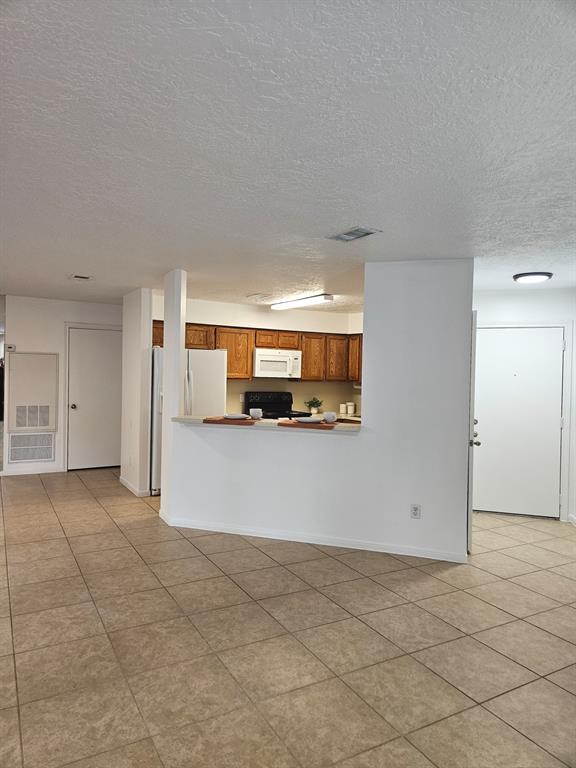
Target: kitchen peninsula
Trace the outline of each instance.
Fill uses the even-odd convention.
[[[361,425],[341,423],[321,436],[321,430],[291,429],[265,423],[249,426],[208,425],[183,418],[183,366],[185,358],[186,324],[192,315],[193,301],[187,316],[186,274],[176,269],[164,278],[164,385],[161,516],[168,525],[463,562],[466,558],[470,371],[472,270],[468,260],[417,261],[367,264],[364,297]],[[222,319],[233,327],[249,319],[239,312]],[[415,521],[410,514],[411,504],[421,505],[422,517]],[[303,352],[302,373],[306,370],[302,337],[312,335],[301,329],[299,347]],[[195,310],[196,321],[215,319]],[[247,570],[266,566],[252,562],[244,564]],[[245,389],[265,389],[255,382]],[[239,398],[232,413],[241,412]],[[319,355],[325,373],[326,357]],[[293,410],[302,410],[297,400]]]

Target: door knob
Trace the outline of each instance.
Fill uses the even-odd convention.
[[[478,419],[474,418],[474,425],[477,425],[478,423]]]
[[[77,409],[77,404],[74,403],[70,405],[70,408],[73,409]]]
[[[470,440],[469,443],[470,446],[480,446],[481,444],[481,442],[476,440]]]

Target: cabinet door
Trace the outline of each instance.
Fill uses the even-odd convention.
[[[278,331],[278,347],[282,349],[299,349],[299,333],[290,331]]]
[[[153,320],[152,333],[152,346],[163,347],[164,324],[163,321],[157,320]]]
[[[302,365],[302,380],[324,380],[325,376],[326,344],[326,338],[324,334],[308,333],[301,333]]]
[[[354,334],[349,337],[348,356],[348,380],[356,382],[361,382],[362,374],[362,334]]]
[[[261,348],[276,348],[278,345],[278,331],[270,330],[265,330],[259,329],[255,331],[256,337],[256,347]]]
[[[344,335],[328,335],[326,338],[326,379],[332,381],[346,381],[348,378],[348,337]]]
[[[250,329],[217,327],[216,330],[216,349],[225,349],[228,351],[227,360],[227,377],[231,379],[251,379],[253,370],[253,353],[255,341],[255,331]]]
[[[212,350],[215,346],[215,329],[211,326],[199,325],[188,323],[186,323],[186,328],[185,345],[187,349],[201,349]]]

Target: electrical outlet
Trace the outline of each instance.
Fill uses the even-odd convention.
[[[410,515],[411,519],[421,519],[422,517],[422,510],[421,505],[417,504],[411,504],[410,507]]]

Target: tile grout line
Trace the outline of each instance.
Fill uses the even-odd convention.
[[[91,601],[102,625],[106,639],[116,661],[117,666],[126,688],[126,690],[132,700],[134,705],[145,728],[154,750],[162,764],[164,764],[158,753],[148,724],[141,710],[129,684],[127,676],[117,654],[97,604],[89,588],[76,557],[76,553],[70,548],[74,557],[83,582],[90,596]],[[87,686],[82,686],[79,690],[98,686],[97,682]],[[89,758],[94,757],[102,753],[94,753],[85,757]],[[107,510],[104,511],[116,526],[116,522],[108,514]],[[121,744],[113,749],[115,749],[126,746],[126,744]],[[140,739],[132,743],[137,743],[145,739]],[[53,697],[47,697],[47,700]],[[134,546],[130,543],[132,548]]]
[[[363,578],[367,578],[374,582],[374,583],[379,584],[379,582],[375,582],[373,578],[359,573],[358,579],[355,578],[348,580],[344,582],[336,582],[339,583],[348,583],[352,581],[358,580]],[[304,645],[295,637],[293,630],[287,630],[285,627],[285,632],[278,636],[281,636],[279,637],[285,636],[289,636],[294,637],[295,640],[299,642],[300,645]],[[323,587],[316,587],[312,585],[310,585],[309,589],[299,591],[312,591],[317,593],[321,595],[324,594],[320,591]],[[361,622],[362,620],[361,616],[354,616],[344,609],[341,610],[344,610],[348,615],[348,619],[352,618],[359,619]],[[96,608],[96,611],[97,609],[99,616],[100,614],[95,600],[92,596],[90,590],[88,590],[89,595],[90,593],[91,600]],[[234,579],[234,575],[240,575],[238,574],[224,574],[224,576],[228,578],[235,583],[236,583]],[[255,604],[259,604],[259,601],[253,598],[249,595],[246,596],[249,598],[249,602]],[[415,601],[408,600],[402,596],[399,596],[406,602],[403,604],[416,604]],[[333,673],[333,676],[327,679],[341,679],[340,675]],[[283,563],[285,564],[277,563],[279,564],[273,566],[269,566],[270,568],[279,566],[282,567],[286,567],[286,565],[291,565]],[[357,696],[369,706],[370,706],[359,694],[354,691],[355,695]],[[171,594],[170,593],[167,586],[162,585],[163,590],[169,594]],[[108,640],[110,640],[108,631],[104,625],[104,631],[108,638]],[[130,542],[129,541],[129,546],[130,546],[137,551],[135,545]],[[244,690],[249,699],[250,701],[251,699],[246,692],[243,686],[239,683],[238,683],[242,689],[243,690]],[[305,649],[309,652],[316,658],[319,658],[309,649]],[[328,622],[328,623],[320,625],[318,626],[326,626],[336,622]],[[455,588],[452,589],[455,591],[460,591],[464,592],[466,590]],[[218,652],[213,650],[212,649],[212,654],[218,657]],[[408,655],[412,655],[407,653],[403,653],[398,657],[394,657],[396,658],[403,657],[401,656]],[[86,584],[84,577],[84,575],[81,570],[80,572],[80,576],[81,575],[84,582]],[[300,688],[292,689],[295,690],[300,690],[300,689],[308,687],[309,686],[300,686]],[[111,518],[112,520],[121,531],[123,533],[122,529],[117,525],[116,521]],[[518,617],[514,617],[513,619],[514,621],[523,620]],[[466,634],[465,632],[463,636],[469,637],[473,635],[467,633]],[[457,686],[453,686],[453,684],[448,681],[444,681],[446,682],[454,687],[458,690]],[[144,561],[143,561],[146,566],[151,570],[150,565]],[[246,643],[239,647],[244,647],[247,645],[253,644],[251,643]],[[387,721],[382,716],[377,713],[379,717],[381,717],[386,723]],[[209,609],[205,612],[208,613],[212,610],[219,610],[217,609]],[[190,615],[184,614],[189,621],[190,619]],[[542,679],[545,677],[543,676],[537,676],[537,679]],[[103,510],[108,514],[109,518],[110,516],[107,509]],[[193,582],[181,582],[182,584],[189,583],[195,583]],[[121,665],[118,661],[118,658],[117,661],[123,672],[123,669]],[[409,566],[409,568],[413,568],[413,567],[417,568],[419,566]],[[476,704],[473,706],[482,706],[482,704]],[[204,581],[207,579],[201,579],[199,580],[195,580],[198,581]],[[338,619],[340,620],[335,620],[337,621],[348,620],[346,619]],[[375,665],[367,665],[368,666],[363,669],[370,667]],[[281,738],[280,741],[283,745],[284,744],[283,740]],[[441,645],[445,643],[443,642],[436,645]],[[441,675],[438,675],[440,678],[444,680]],[[539,613],[543,613],[548,611],[541,611],[543,612],[537,612]],[[369,615],[369,613],[373,613],[375,612],[370,612],[367,614],[363,614],[365,615]],[[398,570],[408,570],[405,568],[401,569]],[[374,631],[378,631],[373,628],[370,628]],[[72,553],[75,558],[76,559],[75,553]],[[289,568],[285,568],[290,572],[291,572]],[[323,665],[323,663],[320,658],[319,660]],[[69,538],[67,535],[66,537],[67,541]],[[152,623],[156,623],[154,622],[148,622],[148,624]],[[438,674],[432,671],[434,670],[430,670],[434,673],[432,674]],[[182,610],[183,610],[181,606],[178,607]],[[251,641],[254,642],[262,642],[260,641]],[[346,681],[341,681],[345,683],[347,686]],[[328,668],[331,673],[333,671]],[[138,626],[145,626],[143,625],[135,625]],[[333,556],[327,555],[331,558]],[[334,557],[333,557],[332,559],[338,559]],[[264,606],[260,606],[262,607],[266,610]],[[506,622],[506,624],[510,623],[512,622]],[[324,559],[323,557],[321,558],[317,558],[320,559]],[[305,562],[311,562],[309,561],[302,561]],[[538,569],[541,570],[547,570],[545,569]],[[108,572],[114,572],[112,571],[105,571]],[[326,586],[332,586],[330,585],[323,585]],[[148,590],[141,590],[144,591],[150,591]],[[494,652],[499,653],[498,651],[494,651]],[[440,722],[440,720],[438,721],[433,721],[436,722]],[[258,549],[257,545],[255,549]],[[429,614],[433,616],[435,615],[433,614]],[[445,623],[449,624],[449,621]],[[418,651],[416,651],[412,653],[416,653]],[[396,728],[392,730],[396,731]],[[105,551],[110,551],[108,550],[102,550]],[[210,553],[213,554],[218,554],[216,553]],[[119,569],[113,569],[116,570],[121,570]],[[174,586],[179,586],[177,585],[171,585]],[[295,594],[293,593],[287,593],[290,594]],[[503,653],[504,658],[506,658]],[[137,706],[138,710],[139,712],[139,708]],[[287,749],[287,745],[284,745],[286,747]],[[231,550],[234,551],[238,551],[236,550]],[[381,586],[385,586],[383,585],[378,585]],[[449,641],[444,641],[447,642],[451,642]],[[460,710],[463,711],[467,711],[465,710]],[[262,569],[260,570],[264,570],[266,569]],[[379,574],[375,574],[373,575],[377,575]],[[426,575],[430,575],[432,574],[428,574]],[[263,598],[261,599],[265,599],[267,598]],[[532,615],[536,615],[538,614],[534,614]],[[518,687],[522,687],[524,686],[520,686]],[[492,698],[496,698],[498,697],[494,697]],[[445,719],[447,718],[443,718],[441,719]],[[393,593],[393,590],[389,590],[392,591]],[[341,606],[338,607],[342,608]],[[152,506],[151,509],[153,509]],[[269,613],[268,610],[267,613]],[[233,674],[232,677],[234,677]],[[373,709],[372,706],[371,709]],[[451,586],[453,585],[448,585]],[[281,596],[283,595],[278,595]],[[323,596],[326,597],[328,596]],[[326,598],[329,599],[331,598]],[[395,606],[390,606],[393,607]],[[382,609],[385,610],[387,609]],[[546,609],[549,610],[551,609]],[[274,618],[276,617],[271,617]],[[439,617],[434,617],[437,618]],[[548,633],[551,634],[553,633]],[[234,646],[237,647],[239,646]],[[403,649],[398,649],[401,650]],[[170,665],[165,665],[168,666]],[[567,665],[570,666],[572,665]],[[514,690],[516,689],[511,689]],[[504,694],[499,694],[502,695]],[[428,726],[423,726],[426,727]]]
[[[15,707],[18,723],[18,729],[20,752],[20,759],[22,766],[24,762],[24,746],[23,741],[21,715],[19,699],[18,679],[16,671],[16,652],[14,634],[14,625],[12,616],[10,581],[8,575],[8,565],[6,565],[6,576],[8,600],[8,617],[10,624],[10,628],[12,647],[12,661],[16,702]],[[4,494],[3,483],[0,481],[0,509],[2,512],[2,523],[4,538],[3,546],[7,564],[8,564],[7,551],[7,545],[4,510]]]

